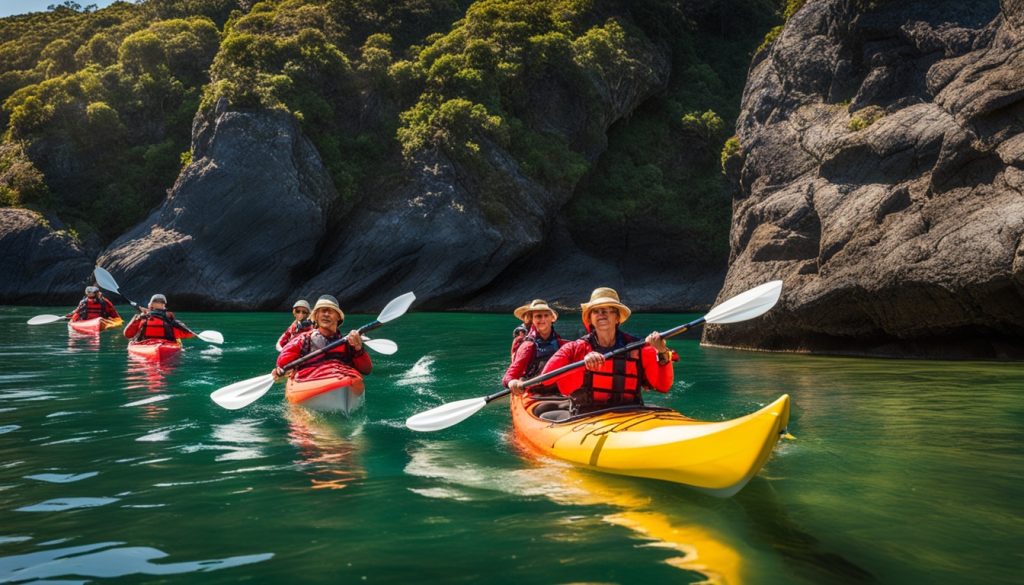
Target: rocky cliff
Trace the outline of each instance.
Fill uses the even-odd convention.
[[[122,291],[140,302],[155,291],[167,294],[172,307],[237,308],[268,308],[287,301],[293,280],[315,256],[319,241],[325,235],[327,211],[338,195],[315,149],[289,114],[275,111],[241,112],[227,110],[222,101],[213,113],[198,115],[193,128],[193,162],[184,169],[164,202],[150,217],[114,242],[96,261],[117,277]]]
[[[174,305],[210,308],[278,308],[296,296],[311,297],[330,292],[344,300],[347,309],[373,311],[401,292],[413,289],[421,299],[420,308],[470,307],[507,309],[539,294],[564,291],[568,304],[577,304],[597,284],[619,284],[623,276],[609,264],[604,271],[611,279],[567,288],[560,277],[554,290],[534,274],[525,288],[511,290],[505,285],[522,273],[507,270],[562,235],[554,228],[559,210],[573,196],[571,187],[554,188],[530,177],[507,149],[479,135],[480,155],[475,160],[456,159],[437,148],[416,153],[396,188],[364,197],[359,205],[329,224],[326,219],[336,195],[315,151],[286,114],[230,111],[222,107],[214,115],[197,117],[193,140],[194,162],[184,170],[164,204],[141,224],[115,242],[97,262],[132,284],[122,289],[169,294]],[[595,125],[602,131],[629,114],[640,102],[663,89],[670,72],[667,50],[649,43],[636,56],[640,65],[621,78],[595,80],[594,93],[603,97],[595,117],[581,116],[568,87],[535,87],[535,95],[547,105],[529,123],[555,132],[593,161],[605,147],[582,139]],[[653,306],[682,302],[707,303],[716,287],[706,285],[691,291],[691,297],[654,290],[638,294]],[[573,259],[562,252],[553,270],[561,271]]]
[[[43,304],[64,304],[76,302],[83,294],[92,265],[85,252],[75,239],[63,231],[57,230],[39,213],[25,209],[0,208],[0,274],[5,275],[0,284],[0,304],[38,303]]]
[[[756,57],[750,71],[737,128],[741,151],[729,164],[738,186],[730,235],[731,263],[719,301],[772,278],[785,280],[785,290],[778,308],[756,322],[707,328],[704,343],[762,349],[901,356],[1002,358],[1024,356],[1024,2],[1017,0],[965,2],[866,2],[851,0],[810,1],[791,18],[774,44]]]

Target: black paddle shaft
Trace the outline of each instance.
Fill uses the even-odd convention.
[[[347,342],[347,336],[330,343],[323,347],[297,359],[285,365],[280,369],[286,371],[298,366],[307,361]],[[361,334],[378,328],[384,325],[378,319],[359,328],[358,331]]]
[[[544,382],[585,365],[585,360],[580,360],[523,382],[523,389],[539,385]],[[660,334],[662,338],[669,339],[705,322],[705,316],[701,318],[665,331]],[[607,360],[613,357],[642,347],[647,344],[646,340],[638,340],[622,347],[603,354],[603,358]],[[510,394],[511,390],[506,389],[485,397],[485,404]]]

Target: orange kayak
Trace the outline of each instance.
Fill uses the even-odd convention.
[[[123,324],[123,320],[119,317],[115,319],[108,319],[97,317],[92,319],[72,321],[68,321],[68,325],[69,329],[77,333],[86,334],[97,334],[102,331],[107,329],[119,327]]]
[[[754,413],[731,420],[709,422],[695,420],[671,409],[646,406],[625,406],[572,417],[565,411],[566,401],[511,397],[512,422],[517,436],[533,451],[602,472],[664,480],[690,486],[719,497],[728,497],[739,491],[765,464],[788,423],[790,408],[789,395],[784,395]]]
[[[176,355],[181,351],[182,347],[180,340],[172,341],[161,339],[148,339],[141,341],[130,341],[128,345],[128,354],[149,360],[156,361],[167,359],[172,356]]]
[[[301,379],[298,374],[287,379],[285,393],[287,401],[292,404],[297,404],[315,411],[328,412],[341,412],[348,414],[361,406],[363,401],[364,387],[363,379],[349,367],[339,365],[325,373],[322,368],[318,370],[319,376],[314,379]]]

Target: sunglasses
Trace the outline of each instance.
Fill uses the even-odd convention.
[[[613,308],[597,308],[592,310],[592,313],[600,315],[607,314],[618,314],[618,310]]]
[[[302,309],[294,309],[292,313],[302,315],[308,315],[310,312],[308,310]]]

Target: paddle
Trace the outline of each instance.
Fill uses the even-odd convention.
[[[266,374],[225,386],[211,393],[211,399],[224,408],[231,410],[239,409],[253,402],[261,397],[272,387],[274,380],[272,374]],[[402,295],[389,302],[374,321],[357,329],[360,334],[373,330],[403,315],[415,299],[415,295],[410,292]],[[294,368],[309,360],[346,342],[346,338],[342,338],[295,360],[281,367],[286,371]],[[394,344],[388,340],[370,340],[378,342],[387,342]],[[397,352],[397,344],[393,347]]]
[[[47,314],[43,314],[34,317],[27,321],[28,325],[41,325],[54,323],[60,321],[67,321],[68,317]]]
[[[100,287],[110,291],[120,296],[132,306],[137,309],[141,308],[139,304],[127,298],[124,294],[119,291],[119,287],[116,281],[109,272],[96,265],[94,273],[97,282]],[[219,331],[208,330],[202,331],[197,333],[180,322],[175,321],[175,325],[192,334],[204,341],[215,344],[222,344],[224,340],[223,336]]]
[[[721,324],[745,321],[764,314],[776,304],[780,296],[782,288],[782,281],[773,281],[761,285],[738,295],[713,308],[708,314],[701,318],[665,331],[660,334],[662,338],[667,339],[705,323]],[[407,419],[406,424],[411,430],[424,432],[441,430],[457,424],[474,414],[492,401],[510,394],[511,390],[505,389],[491,395],[452,402],[412,416]],[[585,362],[581,360],[552,371],[524,381],[523,387],[528,388],[560,376],[567,372],[584,366]],[[639,340],[623,347],[603,354],[604,359],[640,348],[646,344],[646,340]]]

